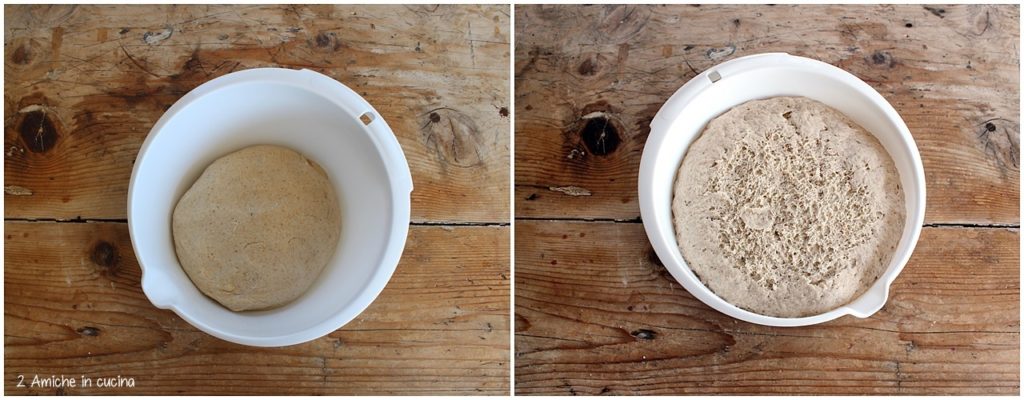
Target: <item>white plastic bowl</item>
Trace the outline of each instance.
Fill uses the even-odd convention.
[[[922,228],[925,209],[925,186],[923,166],[915,143],[907,127],[895,110],[878,92],[852,74],[820,61],[779,53],[768,53],[738,58],[710,68],[683,85],[662,107],[651,122],[651,131],[644,148],[639,175],[639,200],[644,227],[652,245],[664,265],[679,283],[698,299],[719,311],[740,320],[771,326],[802,326],[825,322],[849,314],[863,319],[880,310],[887,300],[889,287],[910,258]],[[761,315],[734,306],[713,293],[692,272],[681,255],[675,235],[671,207],[674,179],[687,148],[710,120],[735,106],[753,100],[778,96],[802,96],[816,100],[837,109],[877,137],[894,161],[905,193],[906,217],[904,231],[887,270],[866,292],[849,304],[821,314],[798,318],[783,318]]]
[[[205,83],[181,98],[157,121],[142,146],[131,176],[128,200],[128,221],[132,242],[141,267],[143,291],[155,306],[171,310],[199,329],[224,340],[254,346],[284,346],[316,339],[341,327],[362,312],[385,287],[397,265],[406,240],[410,216],[411,175],[405,156],[391,129],[368,102],[343,84],[314,71],[264,68],[234,72]],[[199,292],[179,265],[172,239],[171,214],[178,200],[208,165],[221,156],[255,144],[274,144],[292,148],[320,164],[327,172],[337,194],[342,212],[342,229],[337,250],[314,285],[302,297],[282,307],[264,311],[232,312]]]

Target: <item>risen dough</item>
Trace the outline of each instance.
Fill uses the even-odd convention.
[[[904,199],[894,162],[875,137],[832,108],[806,98],[779,97],[745,103],[712,120],[688,150],[677,175],[672,206],[678,242],[685,260],[706,286],[729,303],[760,314],[781,317],[798,317],[818,314],[846,304],[867,289],[887,267],[904,227]]]
[[[246,148],[222,157],[210,165],[179,201],[172,215],[173,238],[179,262],[194,284],[205,294],[233,311],[268,309],[283,305],[301,296],[315,281],[335,251],[340,233],[340,209],[334,190],[325,173],[318,165],[296,152],[279,146],[260,145]]]

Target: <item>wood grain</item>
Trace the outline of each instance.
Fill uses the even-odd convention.
[[[140,273],[125,223],[43,223],[5,222],[4,339],[5,394],[509,394],[509,240],[507,227],[412,227],[403,259],[390,283],[377,300],[353,322],[326,337],[300,345],[267,350],[228,343],[198,331],[170,311],[155,309],[139,287]],[[134,377],[135,388],[44,389],[15,387],[18,374],[47,376]]]
[[[377,109],[397,135],[413,173],[412,213],[414,221],[473,222],[508,222],[509,207],[509,7],[505,5],[399,6],[266,5],[256,6],[191,5],[187,6],[39,6],[5,5],[4,144],[5,218],[126,219],[126,197],[132,166],[142,141],[165,109],[194,87],[229,72],[257,67],[307,68],[329,75],[357,91]]]
[[[516,7],[515,94],[516,117],[515,188],[516,216],[532,218],[582,218],[631,220],[639,217],[636,178],[650,120],[670,95],[697,73],[729,59],[762,52],[782,52],[815,58],[847,70],[873,86],[897,109],[911,130],[923,158],[928,192],[926,223],[1019,224],[1020,105],[1019,88],[1019,7],[1015,5],[906,6],[816,5],[761,6],[689,5],[657,6],[552,6],[522,5]]]
[[[639,223],[518,221],[516,227],[515,321],[516,339],[516,394],[636,394],[1019,394],[1020,340],[1019,229],[926,228],[911,260],[892,287],[887,306],[867,320],[847,316],[815,327],[775,328],[741,322],[709,308],[687,292],[660,266]]]

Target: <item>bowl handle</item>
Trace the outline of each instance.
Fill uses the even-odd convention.
[[[383,119],[377,117],[377,111],[371,108],[361,114],[360,118],[371,131],[373,135],[372,139],[380,145],[387,149],[384,155],[385,159],[386,169],[397,178],[398,184],[402,185],[402,193],[408,193],[412,192],[414,188],[411,173],[409,166],[397,137]],[[369,121],[363,118],[369,114]]]
[[[158,271],[153,270],[143,272],[142,283],[142,288],[144,293],[154,306],[163,309],[171,309],[175,295],[175,289],[168,278]]]
[[[398,140],[391,129],[375,109],[357,93],[347,86],[329,76],[307,69],[297,71],[306,75],[308,87],[315,93],[323,92],[316,89],[321,85],[317,83],[340,84],[340,90],[335,91],[335,101],[347,109],[352,110],[363,108],[355,116],[373,133],[371,137],[379,147],[386,150],[385,161],[389,175],[397,179],[397,184],[402,185],[402,190],[406,193],[412,192],[413,188],[412,176],[406,158]]]
[[[880,310],[885,304],[888,296],[889,286],[886,282],[878,282],[847,307],[852,315],[858,318],[865,318],[869,317]]]

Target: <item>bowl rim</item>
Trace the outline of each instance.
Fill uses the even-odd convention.
[[[158,120],[147,135],[137,155],[129,183],[127,203],[127,218],[130,240],[142,273],[141,284],[143,291],[152,304],[158,308],[171,310],[190,324],[204,332],[221,339],[239,344],[261,347],[276,347],[298,344],[322,337],[342,327],[362,313],[381,293],[393,274],[406,244],[411,216],[411,192],[413,188],[411,173],[404,153],[395,135],[379,112],[361,96],[342,83],[326,75],[306,69],[297,70],[282,68],[253,68],[226,74],[201,84],[176,101]],[[136,195],[136,184],[152,143],[170,121],[202,97],[232,86],[251,83],[269,83],[286,85],[309,91],[329,101],[335,106],[358,119],[369,112],[370,122],[364,122],[368,135],[381,156],[392,195],[388,240],[375,271],[367,284],[345,308],[340,309],[329,318],[302,330],[277,336],[258,336],[242,335],[218,329],[193,316],[175,300],[175,293],[160,281],[159,269],[167,266],[154,267],[155,261],[149,261],[147,255],[138,251],[139,233],[133,216]]]
[[[761,325],[785,327],[805,326],[826,322],[846,315],[867,318],[882,308],[887,300],[890,286],[908,262],[919,238],[923,225],[926,200],[925,176],[919,151],[908,127],[890,103],[869,85],[849,72],[818,60],[781,53],[762,53],[737,58],[709,68],[691,79],[681,87],[664,103],[650,123],[650,131],[642,154],[638,180],[638,199],[646,235],[659,258],[676,280],[696,298],[716,310],[734,318]],[[917,183],[916,187],[904,188],[919,193],[915,203],[908,205],[908,222],[901,237],[909,238],[906,254],[895,253],[889,267],[866,291],[842,306],[816,315],[792,318],[767,316],[740,308],[724,300],[703,284],[685,263],[677,263],[673,255],[682,256],[675,238],[665,238],[661,233],[665,223],[672,225],[672,221],[657,221],[655,209],[662,206],[652,195],[653,177],[658,157],[657,151],[667,135],[675,116],[684,110],[688,104],[709,88],[724,75],[733,75],[754,70],[780,67],[801,69],[817,72],[844,83],[873,101],[897,129],[902,143],[906,145],[911,159],[911,179]]]

